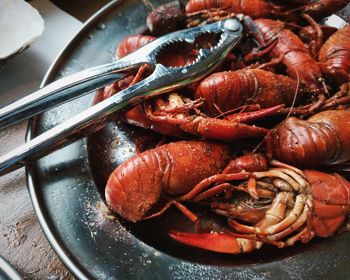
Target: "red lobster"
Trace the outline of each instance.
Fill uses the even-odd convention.
[[[216,213],[229,217],[230,231],[213,233],[184,233],[173,231],[169,235],[176,240],[185,244],[213,251],[236,254],[260,248],[265,242],[281,247],[293,245],[297,241],[307,242],[314,236],[327,237],[333,234],[342,226],[349,211],[350,197],[350,183],[338,175],[332,175],[316,171],[303,171],[276,161],[270,162],[274,167],[268,168],[266,160],[262,155],[254,155],[244,156],[233,160],[224,168],[230,158],[231,152],[228,146],[211,142],[195,141],[184,141],[164,145],[135,156],[115,169],[108,180],[106,188],[106,199],[110,208],[126,219],[134,222],[162,215],[165,210],[174,205],[191,220],[198,225],[200,222],[197,216],[182,203],[188,201],[196,202],[205,201]],[[238,192],[246,193],[249,198],[242,199]],[[245,221],[245,225],[241,224],[238,220]],[[240,184],[234,184],[238,180]]]
[[[313,17],[320,18],[332,15],[334,13],[345,7],[350,2],[347,0],[298,0],[284,1],[274,0],[280,5],[276,5],[270,2],[272,1],[260,0],[190,0],[186,7],[186,12],[189,13],[197,12],[202,10],[217,9],[224,9],[234,13],[242,13],[248,15],[253,18],[286,18],[289,20],[299,20],[298,15],[303,14],[307,14]]]
[[[205,178],[220,172],[228,162],[230,158],[230,149],[225,145],[210,142],[194,141],[185,141],[181,142],[167,144],[144,152],[131,158],[116,168],[110,176],[106,186],[106,200],[110,208],[126,219],[131,221],[136,222],[141,220],[151,213],[152,209],[163,202],[168,197],[181,195],[190,191],[192,187]]]
[[[314,58],[318,57],[318,56],[320,49],[326,40],[338,30],[337,28],[324,25],[320,25],[311,18],[307,17],[309,20],[310,24],[311,25],[300,28],[299,32],[298,33],[299,37],[302,41],[306,43],[309,48],[310,52]],[[321,64],[321,68],[322,70],[322,66]],[[304,17],[306,17],[305,14]],[[325,74],[324,71],[323,74]]]
[[[156,38],[152,36],[142,35],[130,35],[123,39],[119,44],[116,51],[116,56],[117,58],[121,58],[133,52],[147,44],[155,39]]]
[[[202,180],[215,174],[223,172],[223,174],[243,171],[264,170],[268,169],[266,159],[262,155],[256,154],[252,156],[244,156],[230,161],[232,150],[229,145],[206,141],[182,141],[163,145],[134,156],[116,168],[110,176],[106,186],[106,201],[110,208],[126,219],[135,222],[144,219],[150,215],[155,216],[159,215],[172,205],[174,204],[182,211],[192,219],[193,217],[190,211],[180,203],[180,196],[188,193]],[[159,211],[154,210],[163,208]],[[251,191],[254,196],[254,190]]]
[[[230,72],[223,72],[215,73],[203,80],[197,87],[195,94],[195,99],[204,98],[205,113],[215,114],[229,111],[237,108],[240,106],[250,104],[259,104],[263,109],[281,104],[285,104],[287,107],[292,105],[295,95],[297,95],[297,102],[305,92],[302,87],[298,87],[297,82],[289,77],[272,73],[268,71],[257,69],[241,70]]]
[[[172,238],[187,245],[217,252],[235,254],[251,252],[256,249],[260,249],[263,244],[271,244],[280,248],[294,245],[298,241],[306,243],[316,236],[325,238],[331,236],[343,225],[350,210],[350,183],[337,174],[327,174],[319,171],[311,170],[302,171],[279,162],[271,161],[273,166],[266,171],[233,173],[234,174],[226,174],[227,179],[222,176],[217,180],[204,179],[208,182],[202,181],[192,190],[191,201],[197,201],[210,198],[213,193],[219,195],[217,190],[210,193],[210,190],[219,188],[214,184],[211,188],[209,182],[214,183],[218,181],[220,186],[227,184],[225,190],[230,189],[233,197],[240,191],[247,192],[250,184],[257,189],[258,197],[249,199],[250,205],[246,201],[231,202],[235,199],[224,202],[211,202],[211,207],[218,213],[229,217],[228,223],[231,229],[221,232],[199,233],[189,233],[174,231],[169,233]],[[245,175],[247,181],[236,186],[232,183],[236,180],[242,180]],[[239,222],[244,220],[244,224]],[[224,190],[223,186],[220,191]]]
[[[267,148],[269,152],[274,158],[293,165],[305,168],[314,168],[323,165],[335,165],[344,163],[350,161],[350,109],[344,110],[331,110],[321,112],[312,116],[307,120],[303,120],[291,117],[286,120],[270,133],[272,134],[267,137]]]
[[[259,19],[254,21],[263,34],[266,41],[270,40],[277,37],[278,41],[276,45],[269,55],[272,58],[283,57],[282,62],[286,67],[288,73],[292,78],[297,79],[309,89],[318,92],[324,91],[324,84],[321,69],[317,62],[312,58],[308,50],[300,39],[291,31],[285,28],[285,24],[280,21],[276,21],[268,19]]]
[[[124,117],[127,122],[145,128],[149,128],[161,134],[177,136],[185,136],[189,134],[201,136],[207,139],[214,139],[228,141],[244,138],[264,136],[268,131],[266,128],[246,124],[278,113],[283,109],[284,105],[279,105],[272,107],[255,111],[238,113],[228,115],[221,119],[208,117],[202,115],[197,108],[202,104],[202,100],[197,100],[193,101],[176,93],[172,93],[145,103],[129,111]]]
[[[255,111],[230,114],[221,119],[203,116],[198,109],[204,102],[200,99],[194,101],[177,93],[171,93],[145,102],[133,108],[122,116],[123,120],[133,125],[152,130],[161,134],[170,136],[187,137],[194,135],[203,137],[207,139],[214,139],[226,141],[230,141],[243,138],[258,137],[266,135],[269,130],[265,128],[247,124],[278,113],[285,108],[283,104],[264,109],[256,110],[258,106],[252,106]],[[96,103],[116,93],[120,88],[120,84],[116,83],[102,90],[95,98]],[[120,81],[125,83],[125,80]]]

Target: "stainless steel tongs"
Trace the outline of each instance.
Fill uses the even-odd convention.
[[[0,128],[6,127],[25,119],[29,118],[53,107],[103,87],[119,79],[132,69],[136,69],[145,64],[149,65],[153,70],[152,74],[145,79],[109,98],[93,106],[64,122],[36,137],[0,158],[0,176],[23,166],[29,161],[40,157],[67,144],[72,142],[101,127],[108,115],[126,107],[137,104],[146,98],[174,90],[187,85],[202,78],[213,70],[236,45],[242,36],[243,27],[237,19],[227,19],[214,23],[170,33],[151,42],[145,46],[117,61],[83,71],[56,81],[0,110]],[[195,48],[197,43],[196,39],[201,38],[206,34],[214,35],[218,38],[212,48],[201,48],[196,59],[192,64],[179,67],[166,67],[157,60],[159,54],[173,44],[192,44]]]

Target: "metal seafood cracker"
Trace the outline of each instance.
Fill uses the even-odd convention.
[[[170,33],[151,42],[145,46],[117,61],[83,71],[56,81],[16,102],[0,110],[0,129],[38,114],[50,108],[105,86],[123,77],[127,71],[138,69],[142,65],[147,64],[153,70],[152,74],[145,79],[109,98],[95,105],[40,135],[5,155],[0,158],[0,175],[4,174],[23,166],[30,160],[35,159],[76,140],[90,132],[102,127],[108,115],[124,108],[138,104],[146,98],[174,90],[192,83],[202,78],[213,70],[237,44],[242,36],[243,26],[237,19],[228,19],[214,23]],[[217,39],[212,48],[200,48],[198,55],[193,63],[179,67],[168,67],[158,62],[159,54],[167,50],[171,45],[177,47],[188,43],[194,47],[200,42],[196,40],[206,35],[216,35]]]

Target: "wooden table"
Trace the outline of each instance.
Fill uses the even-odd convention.
[[[0,178],[0,255],[7,259],[25,279],[73,279],[73,277],[62,263],[48,243],[38,223],[31,203],[27,189],[24,169],[23,168]],[[84,21],[94,12],[109,1],[105,0],[96,1],[92,0],[54,0],[55,4],[80,20]],[[26,123],[22,123],[8,129],[0,130],[0,156],[23,143],[26,129]]]

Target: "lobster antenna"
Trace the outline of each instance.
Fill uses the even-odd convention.
[[[300,81],[300,79],[298,71],[295,66],[294,68],[296,73],[297,79],[297,84],[295,93],[293,99],[291,107],[290,106],[289,111],[285,118],[286,119],[290,116],[295,105],[297,96],[299,91]]]
[[[249,108],[250,105],[248,103],[247,105],[243,105],[239,107],[229,110],[228,110],[224,112],[222,112],[218,115],[213,118],[218,118],[223,117],[229,114],[235,113],[236,112],[240,113],[244,112],[247,108]],[[217,107],[217,106],[214,102],[214,106]],[[216,109],[220,110],[219,108]]]
[[[300,81],[299,74],[296,68],[294,67],[296,71],[297,79],[297,84],[296,89],[291,106],[289,109],[288,113],[285,118],[284,120],[286,120],[291,115],[292,111],[295,106],[296,100],[298,94],[300,83]],[[253,150],[252,153],[256,153],[257,150],[265,143],[266,139],[266,137],[264,137],[256,146]],[[277,126],[271,129],[270,133],[271,133],[276,130],[283,121],[281,121]]]
[[[291,107],[290,106],[289,111],[284,120],[286,120],[291,115],[292,111],[295,106],[296,100],[298,94],[300,82],[299,74],[297,70],[298,69],[294,69],[296,70],[297,80],[297,84],[295,93],[293,99]],[[265,143],[266,139],[266,137],[264,137],[256,146],[253,150],[252,153],[256,153],[257,150]],[[277,126],[271,129],[270,133],[271,133],[277,129],[278,127],[283,121],[281,121]]]
[[[258,149],[263,145],[266,140],[265,136],[256,146],[252,151],[251,154],[255,154]],[[274,127],[273,129],[275,129]]]

